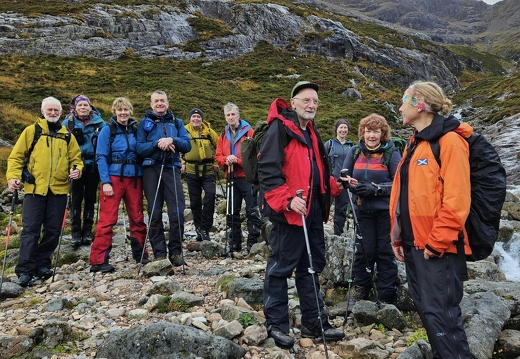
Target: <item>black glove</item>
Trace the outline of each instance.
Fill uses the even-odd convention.
[[[377,194],[377,188],[373,185],[369,183],[359,183],[355,188],[355,192],[358,196],[363,197],[367,197],[376,196]]]

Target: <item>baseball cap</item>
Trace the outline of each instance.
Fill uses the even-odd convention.
[[[291,92],[291,98],[292,98],[301,90],[305,88],[311,88],[317,91],[319,90],[319,86],[316,84],[312,83],[308,81],[300,81],[294,86]]]

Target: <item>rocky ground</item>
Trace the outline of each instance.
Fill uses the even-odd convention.
[[[184,253],[189,266],[172,269],[167,261],[153,262],[140,270],[133,259],[126,260],[127,249],[124,244],[123,221],[117,225],[110,262],[116,267],[115,272],[108,274],[90,274],[88,260],[89,247],[83,247],[74,253],[81,258],[74,263],[58,266],[53,283],[51,278],[43,283],[37,282],[17,297],[0,300],[0,320],[4,337],[0,334],[0,357],[47,358],[86,358],[95,357],[99,348],[107,337],[114,331],[148,324],[166,322],[196,327],[209,333],[226,337],[245,349],[244,358],[326,358],[323,344],[316,340],[302,338],[297,328],[299,320],[297,297],[293,282],[290,287],[291,303],[294,319],[296,345],[291,350],[283,350],[276,347],[265,331],[261,305],[249,303],[243,299],[231,298],[223,283],[229,276],[262,280],[265,269],[267,247],[265,243],[256,245],[250,256],[245,252],[229,257],[205,258],[200,250],[200,243],[189,236],[194,234],[192,223],[187,220]],[[396,358],[406,347],[406,341],[414,332],[413,328],[402,331],[386,329],[380,325],[361,326],[350,319],[344,329],[346,336],[345,341],[328,343],[329,358],[344,358],[355,357],[355,348],[363,347],[371,352],[369,358]],[[346,303],[335,304],[328,300],[331,323],[342,328]],[[174,297],[178,293],[185,303],[189,303],[189,307],[164,309],[160,303],[162,298],[169,296]],[[225,232],[223,217],[218,217],[216,225],[217,231],[211,234],[213,241],[220,242]],[[73,252],[68,244],[69,236],[64,235],[61,255],[69,255]],[[55,322],[67,322],[66,329],[56,327]],[[8,281],[16,281],[15,274],[7,274]],[[236,308],[235,314],[229,314],[229,305]],[[330,232],[332,226],[325,225]]]

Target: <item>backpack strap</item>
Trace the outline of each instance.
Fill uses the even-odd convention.
[[[329,161],[332,167],[334,166],[335,154],[335,145],[333,139],[329,139],[331,140],[327,141],[328,145],[328,150],[327,154],[329,158]],[[332,152],[332,157],[331,155]]]
[[[439,166],[440,167],[441,167],[440,152],[440,148],[439,139],[436,139],[436,140],[429,142],[431,150]]]
[[[112,144],[117,134],[121,134],[125,135],[125,137],[127,144],[127,148],[129,148],[129,144],[127,136],[127,133],[123,132],[118,132],[118,126],[112,122],[108,124],[110,130],[109,153],[108,152],[107,160],[108,164],[121,164],[120,177],[120,182],[123,182],[124,178],[124,169],[125,165],[134,165],[135,169],[134,184],[134,188],[137,188],[138,168],[138,164],[136,160],[119,160],[113,161],[112,156]],[[130,133],[136,136],[137,129],[133,123],[130,127]]]

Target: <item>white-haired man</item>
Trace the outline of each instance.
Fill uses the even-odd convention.
[[[58,121],[62,113],[62,107],[60,101],[53,97],[47,97],[42,101],[41,110],[42,117],[36,123],[25,128],[16,143],[8,159],[8,165],[6,175],[10,190],[17,190],[24,186],[25,193],[22,211],[22,219],[23,227],[20,238],[20,255],[15,271],[19,278],[18,284],[25,288],[35,276],[42,279],[46,279],[52,276],[51,265],[51,257],[58,244],[63,219],[67,203],[67,194],[69,190],[69,181],[80,177],[83,166],[80,149],[74,137],[69,135],[66,129]]]

